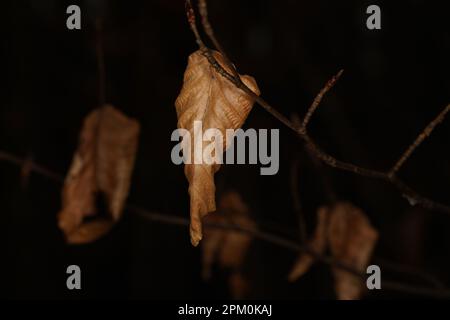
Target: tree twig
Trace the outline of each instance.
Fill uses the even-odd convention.
[[[415,268],[411,267],[381,258],[373,258],[373,262],[383,266],[383,270],[387,269],[394,273],[396,273],[404,275],[408,275],[421,278],[426,282],[430,283],[432,285],[436,288],[441,288],[441,289],[445,288],[441,282],[433,276]]]
[[[337,201],[337,196],[333,189],[332,184],[329,177],[326,173],[323,166],[322,162],[319,161],[311,151],[309,148],[306,148],[306,153],[308,157],[311,161],[316,172],[320,177],[321,183],[325,192],[325,195],[329,204],[333,203]],[[297,113],[291,114],[291,121],[297,126],[301,125],[300,119]]]
[[[216,72],[228,80],[251,97],[256,102],[268,112],[287,127],[296,133],[298,137],[302,140],[311,151],[313,155],[327,165],[340,170],[350,172],[358,175],[381,180],[388,182],[398,189],[403,197],[407,199],[410,205],[419,205],[427,209],[450,214],[450,206],[439,203],[421,195],[410,187],[389,171],[387,172],[364,168],[350,163],[338,160],[320,148],[314,140],[308,133],[305,126],[297,126],[261,97],[256,94],[247,86],[241,81],[240,77],[235,77],[224,69],[217,61],[214,57],[210,49],[206,47],[197,29],[195,13],[192,7],[190,0],[186,0],[186,4],[188,20],[190,27],[193,32],[200,49]],[[442,117],[438,117],[441,122],[450,107],[449,104],[444,111]],[[400,165],[401,166],[416,148],[414,146],[405,159]],[[322,98],[315,98],[320,101]],[[222,56],[224,53],[222,48]],[[316,107],[311,111],[315,111]]]
[[[335,84],[339,79],[344,71],[342,68],[334,77],[332,77],[316,96],[308,110],[303,120],[302,126],[304,127],[305,131],[306,131],[307,126],[313,114],[320,104],[324,96]]]
[[[348,265],[339,262],[329,257],[316,252],[304,245],[275,234],[254,228],[248,229],[235,224],[225,223],[217,223],[205,222],[204,226],[207,228],[218,228],[226,230],[235,231],[249,234],[257,239],[288,249],[295,252],[304,252],[312,256],[321,262],[346,271],[360,278],[364,282],[366,275]],[[441,283],[437,288],[420,287],[394,281],[388,281],[382,280],[382,288],[385,289],[410,294],[439,298],[450,298],[450,290],[445,288]],[[62,183],[64,179],[63,175],[55,172],[26,158],[22,158],[0,150],[0,161],[4,161],[21,167],[28,166],[29,170],[56,182]],[[173,225],[188,227],[190,222],[187,218],[149,211],[133,204],[127,204],[126,209],[150,221]],[[435,279],[432,276],[415,270],[415,274],[425,279]],[[434,280],[431,285],[436,286],[437,280]],[[401,266],[397,264],[397,270],[401,270]],[[410,269],[408,266],[404,269]]]
[[[204,28],[205,32],[212,42],[214,46],[221,54],[223,58],[225,63],[230,69],[232,73],[235,78],[240,78],[238,73],[234,65],[228,57],[228,56],[223,49],[220,43],[217,39],[214,32],[212,27],[209,21],[208,14],[207,1],[203,0],[199,0],[199,12],[202,19],[202,24]]]
[[[450,110],[450,103],[439,114],[435,119],[428,124],[425,128],[418,136],[415,141],[411,144],[392,168],[389,173],[390,176],[395,175],[402,166],[409,158],[418,146],[428,137],[429,137],[437,125],[442,122],[447,114]]]
[[[217,223],[205,222],[203,227],[210,228],[215,228],[240,232],[248,234],[257,239],[285,248],[294,252],[304,252],[312,256],[316,259],[321,262],[348,272],[364,281],[368,275],[357,270],[330,257],[318,253],[305,246],[293,241],[259,230],[244,228],[235,224],[223,223]],[[409,294],[444,299],[450,298],[450,291],[441,284],[436,285],[435,278],[427,274],[421,274],[417,271],[413,274],[426,280],[433,279],[432,283],[434,288],[413,285],[396,281],[388,281],[382,280],[381,284],[382,289]],[[151,221],[188,227],[189,225],[189,219],[185,218],[148,211],[139,207],[128,205],[127,209],[136,213],[147,220]],[[400,264],[396,266],[400,269]]]
[[[5,161],[13,164],[18,166],[22,169],[24,167],[28,167],[28,170],[34,172],[51,180],[60,182],[65,178],[61,175],[47,168],[37,164],[33,162],[26,158],[25,159],[6,152],[0,150],[0,161]]]

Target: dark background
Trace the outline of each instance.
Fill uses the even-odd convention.
[[[366,1],[210,0],[210,17],[218,36],[241,73],[255,76],[264,97],[286,116],[296,112],[303,115],[316,94],[329,78],[343,67],[345,74],[325,100],[311,122],[310,133],[323,148],[340,159],[363,166],[383,170],[389,168],[422,129],[450,100],[450,39],[449,12],[443,1]],[[170,135],[176,127],[175,101],[180,89],[188,55],[197,49],[185,18],[183,1],[78,1],[82,11],[82,30],[66,30],[66,7],[74,1],[38,0],[2,1],[1,72],[3,80],[0,104],[0,148],[22,157],[32,156],[35,161],[64,174],[69,167],[83,119],[98,103],[94,18],[103,17],[107,101],[141,122],[142,130],[129,201],[153,211],[187,217],[189,213],[188,185],[181,166],[172,165]],[[128,211],[111,233],[93,244],[67,247],[56,223],[56,215],[60,208],[60,185],[34,174],[25,189],[20,182],[20,168],[0,162],[0,296],[6,298],[227,298],[226,273],[217,271],[211,283],[201,281],[201,250],[190,245],[187,228],[150,222]],[[380,233],[374,261],[384,259],[428,271],[449,285],[450,216],[410,207],[397,191],[384,183],[325,168],[315,169],[294,134],[261,108],[255,106],[243,128],[280,128],[280,170],[276,176],[259,176],[259,165],[223,166],[215,178],[220,191],[234,189],[241,193],[256,220],[295,239],[297,220],[290,193],[290,169],[293,158],[300,161],[299,185],[309,231],[314,227],[316,207],[328,201],[320,177],[327,177],[339,199],[351,201],[362,208]],[[296,283],[290,285],[286,279],[296,253],[256,240],[250,249],[244,271],[251,281],[251,298],[334,298],[331,275],[327,266],[319,264]],[[420,192],[438,201],[450,204],[450,155],[448,145],[450,122],[448,118],[419,149],[401,171],[400,176]],[[82,291],[71,292],[65,288],[66,266],[77,263],[82,269]],[[366,28],[366,7],[371,4],[381,5],[383,29],[371,31]],[[416,276],[394,271],[381,263],[383,280],[398,280],[413,284],[423,284]],[[369,294],[368,298],[414,297],[410,294],[382,290]]]

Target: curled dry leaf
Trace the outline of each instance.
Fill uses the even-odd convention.
[[[64,183],[62,194],[62,209],[58,215],[58,223],[60,228],[65,234],[68,243],[84,243],[93,241],[106,233],[121,216],[123,208],[129,189],[131,176],[138,144],[138,138],[140,127],[137,121],[129,118],[113,107],[107,105],[93,111],[86,117],[80,134],[79,145]],[[84,218],[97,215],[96,200],[98,196],[103,196],[107,205],[108,212],[110,219],[106,219],[84,222]]]
[[[371,225],[363,211],[349,203],[345,202],[340,202],[330,207],[321,207],[318,211],[318,223],[313,237],[308,243],[310,249],[320,254],[324,253],[328,244],[332,256],[336,261],[353,268],[361,272],[364,272],[370,259],[374,247],[378,238],[378,233]],[[338,298],[343,300],[358,299],[362,294],[364,290],[364,286],[360,278],[344,270],[334,267],[332,270],[334,276],[335,288]],[[304,274],[311,266],[316,261],[313,257],[305,253],[299,257],[289,275],[289,280],[294,281]]]
[[[202,261],[203,265],[202,274],[205,281],[211,277],[211,270],[214,263],[217,263],[221,268],[230,270],[229,286],[233,297],[238,298],[242,297],[245,293],[247,287],[246,280],[241,273],[241,268],[252,240],[252,235],[236,231],[217,228],[209,228],[205,230],[205,237],[202,243]],[[205,217],[204,223],[215,224],[221,223],[226,224],[232,224],[248,230],[256,230],[256,225],[249,215],[249,210],[237,192],[228,192],[222,196],[219,203],[217,212],[211,214]]]
[[[205,130],[212,128],[219,129],[224,139],[222,145],[225,151],[231,143],[231,139],[226,137],[226,129],[236,129],[241,127],[253,106],[254,100],[216,72],[207,59],[199,50],[190,55],[184,77],[183,87],[175,103],[178,120],[178,128],[189,130],[191,139],[191,159],[195,159],[196,150],[202,150],[207,145],[202,141],[194,141],[194,136],[203,134],[198,130]],[[196,163],[185,164],[185,174],[189,182],[190,210],[191,221],[190,230],[191,243],[196,246],[202,238],[202,230],[201,219],[208,213],[216,210],[215,199],[215,190],[214,175],[221,166],[216,162],[211,162],[214,164]],[[240,78],[254,93],[259,94],[259,90],[254,79],[245,75]],[[227,71],[231,71],[224,61],[220,53],[214,51],[213,54],[216,59]],[[194,121],[201,121],[202,127],[194,127]]]

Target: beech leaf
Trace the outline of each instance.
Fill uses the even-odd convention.
[[[84,243],[92,241],[105,234],[112,227],[113,223],[120,219],[125,201],[129,191],[130,181],[137,149],[140,126],[136,120],[129,118],[112,106],[107,105],[91,112],[85,119],[80,135],[78,148],[74,156],[62,190],[62,209],[58,215],[58,222],[60,229],[64,232],[68,243]],[[107,207],[109,220],[90,221],[86,223],[83,219],[97,215],[96,201],[98,196],[103,196]]]
[[[352,267],[360,272],[365,272],[374,247],[378,238],[378,233],[372,226],[362,210],[346,202],[335,204],[330,217],[329,232],[329,243],[332,256],[338,261],[344,264]],[[350,300],[360,298],[365,288],[365,283],[357,276],[338,268],[334,267],[333,271],[335,282],[335,288],[338,298],[342,300]]]
[[[194,159],[195,150],[205,147],[205,142],[201,141],[194,144],[194,136],[200,132],[194,132],[194,121],[202,121],[202,131],[212,128],[219,129],[224,138],[223,145],[225,151],[231,143],[231,139],[226,138],[226,129],[237,129],[241,127],[248,115],[255,100],[233,85],[230,81],[219,75],[210,64],[205,56],[198,50],[189,56],[188,63],[184,76],[183,86],[175,104],[178,120],[178,128],[189,130],[191,139],[191,159]],[[221,166],[216,162],[209,164],[195,164],[192,160],[192,164],[185,164],[185,174],[189,183],[190,207],[190,231],[191,243],[196,247],[202,238],[202,229],[201,220],[207,213],[216,211],[214,175]],[[239,77],[254,93],[259,94],[259,90],[255,81],[252,77],[245,75]],[[231,73],[229,67],[225,65],[224,60],[220,53],[213,51],[213,55],[221,66]]]
[[[319,254],[323,254],[328,246],[333,259],[360,272],[365,272],[374,247],[378,238],[378,232],[371,226],[369,221],[362,210],[347,202],[339,202],[334,205],[329,207],[321,207],[318,211],[318,222],[313,237],[307,243],[310,249]],[[334,284],[337,297],[342,300],[359,299],[364,291],[364,284],[359,277],[337,267],[333,267],[332,271],[334,278]],[[294,281],[306,273],[315,261],[313,256],[303,253],[299,257],[295,263],[288,277],[289,281]]]

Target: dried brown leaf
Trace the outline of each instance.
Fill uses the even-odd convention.
[[[332,256],[338,261],[355,269],[361,272],[365,272],[374,247],[378,238],[378,233],[371,225],[363,211],[349,203],[342,202],[335,205],[332,210],[329,227],[329,243]],[[338,298],[344,300],[356,299],[360,298],[365,289],[364,284],[359,277],[339,268],[333,268],[333,272],[335,280],[335,288]]]
[[[374,247],[378,238],[378,233],[372,226],[362,210],[346,202],[340,202],[330,207],[321,207],[318,211],[318,223],[313,237],[308,243],[310,249],[319,254],[323,254],[328,246],[334,260],[361,272],[365,272]],[[333,266],[332,271],[334,276],[336,293],[339,299],[347,300],[360,298],[364,290],[364,285],[360,278],[346,271]],[[295,264],[288,277],[290,281],[294,281],[307,272],[316,259],[310,255],[303,253],[298,259]]]
[[[194,160],[194,153],[200,146],[194,144],[194,121],[202,121],[203,132],[211,128],[219,129],[224,137],[223,145],[225,151],[229,146],[232,139],[226,139],[226,129],[236,129],[241,127],[253,106],[254,100],[216,72],[201,51],[197,51],[190,55],[184,77],[183,87],[175,103],[178,119],[178,127],[189,130],[191,137],[191,156]],[[191,219],[190,230],[191,242],[195,247],[202,238],[202,229],[201,220],[207,213],[216,211],[214,174],[220,168],[220,164],[193,164],[185,164],[185,174],[189,183],[190,205],[190,213]],[[245,75],[240,78],[254,93],[259,94],[259,90],[254,79]],[[223,57],[214,50],[213,54],[217,61],[228,71],[232,71],[225,64]],[[204,143],[200,142],[204,148]]]
[[[105,233],[111,226],[103,221],[98,223],[90,222],[88,226],[83,224],[84,217],[93,216],[97,213],[96,202],[96,197],[102,194],[105,198],[111,220],[116,222],[120,217],[128,193],[133,166],[138,143],[138,138],[140,127],[137,121],[129,118],[113,107],[107,105],[91,112],[85,119],[80,135],[79,145],[73,159],[62,190],[62,209],[58,215],[59,226],[64,232],[69,243],[80,243],[93,241]]]

